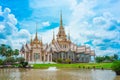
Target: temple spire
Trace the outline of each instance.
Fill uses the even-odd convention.
[[[40,44],[42,47],[43,43],[42,40],[42,36],[41,34],[40,40]]]
[[[62,10],[60,13],[60,26],[62,27],[63,26],[62,15]]]
[[[67,40],[65,32],[63,25],[62,16],[62,11],[60,14],[60,25],[59,30],[57,36],[57,41],[62,41],[60,40],[65,41]]]
[[[38,26],[36,22],[36,32],[35,39],[33,40],[38,41],[38,39],[37,28]]]
[[[32,34],[31,37],[30,44],[32,45],[33,40],[32,39]]]
[[[70,40],[70,29],[68,32],[68,40]]]
[[[55,40],[54,29],[53,31],[53,40]]]
[[[53,44],[55,40],[54,29],[53,31],[53,38],[52,42]]]

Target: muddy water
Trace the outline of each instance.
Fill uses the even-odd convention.
[[[100,70],[84,69],[61,69],[54,71],[50,71],[46,69],[10,69],[6,68],[8,69],[0,69],[0,80],[120,80],[120,76],[116,76],[115,72],[114,72],[110,70]]]

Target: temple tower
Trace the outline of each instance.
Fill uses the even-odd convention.
[[[60,18],[60,25],[59,30],[57,36],[57,41],[66,41],[67,39],[63,25],[62,17],[62,13],[61,11]]]

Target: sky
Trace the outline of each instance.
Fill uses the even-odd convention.
[[[42,37],[44,43],[50,43],[52,39],[52,35],[53,30],[55,31],[55,35],[57,34],[59,26],[60,15],[60,11],[62,10],[63,22],[66,33],[67,35],[70,30],[70,35],[72,42],[73,42],[78,45],[84,45],[92,47],[90,48],[94,50],[95,50],[96,55],[99,56],[109,55],[118,54],[120,57],[120,14],[120,9],[119,11],[120,5],[120,0],[0,0],[0,44],[6,44],[10,45],[14,49],[20,49],[23,44],[29,43],[31,37],[34,38],[36,30],[36,22],[38,27],[38,30],[37,28],[39,40]]]

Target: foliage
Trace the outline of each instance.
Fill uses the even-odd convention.
[[[19,50],[17,49],[14,50],[14,55],[17,56],[19,55]]]
[[[71,61],[70,59],[66,59],[65,62],[65,63],[69,63],[70,65]]]
[[[13,58],[15,57],[8,57],[2,62],[5,64],[10,65],[15,63],[17,61]]]
[[[58,59],[57,60],[58,63],[62,63],[64,61],[60,58]]]
[[[115,55],[113,56],[115,60],[119,60],[117,59],[119,58],[117,54],[113,54]]]
[[[14,55],[17,56],[19,54],[19,50],[17,49],[13,50],[9,45],[1,44],[0,47],[0,55],[7,57],[10,57]]]
[[[95,61],[99,63],[104,61],[104,57],[96,57],[95,59],[97,60]]]
[[[112,65],[112,70],[119,72],[120,72],[120,61],[114,61]]]
[[[4,64],[3,63],[3,62],[0,58],[0,65]]]
[[[23,68],[24,67],[25,68],[28,64],[28,62],[21,62]]]
[[[116,60],[118,60],[118,56],[119,55],[115,54],[112,56],[103,56],[99,57],[101,56],[95,58],[96,62],[100,63],[101,62],[112,62]]]
[[[6,48],[6,52],[5,56],[8,57],[12,56],[13,55],[13,51],[11,47],[10,46]]]
[[[6,52],[6,48],[5,44],[1,44],[0,47],[0,55],[5,56]]]
[[[22,57],[18,57],[17,59],[16,57],[16,61],[20,63],[25,61],[26,60]]]

